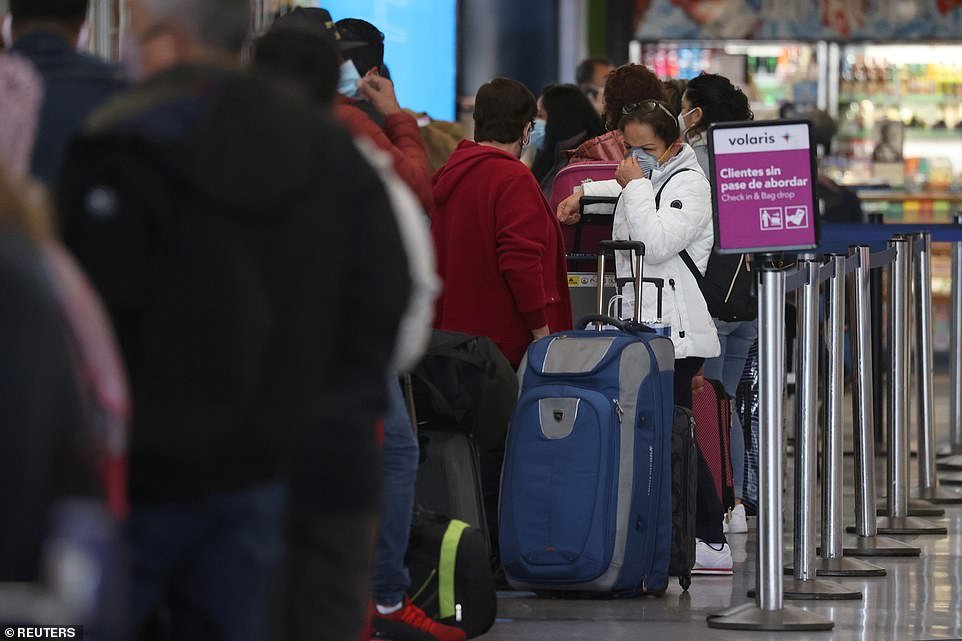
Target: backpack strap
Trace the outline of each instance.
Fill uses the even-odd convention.
[[[690,255],[686,248],[678,254],[691,272],[699,285],[701,289],[701,284],[705,277],[700,271]]]
[[[470,526],[465,522],[458,520],[451,520],[442,540],[438,568],[438,580],[439,618],[445,619],[456,616],[455,581],[457,551],[463,533]]]
[[[679,254],[684,263],[692,273],[700,287],[701,283],[704,278],[697,266],[685,248]],[[655,196],[655,201],[656,209],[660,209],[660,203],[662,194],[665,188],[672,178],[684,172],[695,170],[692,168],[682,168],[668,176],[668,177],[662,184]]]
[[[689,167],[690,168],[682,168],[675,172],[669,175],[663,183],[657,192],[655,196],[655,201],[656,209],[660,209],[660,203],[662,194],[665,188],[672,179],[682,173],[690,171],[694,171],[694,169]]]

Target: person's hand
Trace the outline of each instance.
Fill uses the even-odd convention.
[[[580,214],[582,191],[577,189],[573,194],[559,203],[557,214],[558,219],[562,224],[569,225],[573,225],[580,221],[581,216]]]
[[[631,181],[636,179],[645,178],[644,173],[634,156],[630,155],[620,163],[615,175],[617,181],[622,188],[626,187]]]
[[[550,332],[549,327],[546,325],[542,327],[534,330],[532,330],[533,341],[537,341],[546,337],[549,336]]]
[[[361,96],[370,102],[380,114],[387,116],[401,112],[401,108],[397,100],[393,84],[390,80],[377,75],[376,69],[372,69],[359,81],[358,86]]]
[[[705,385],[705,378],[701,372],[692,379],[692,395],[698,395],[702,391]]]
[[[603,114],[605,106],[603,92],[595,89],[587,93],[588,100],[599,114]]]

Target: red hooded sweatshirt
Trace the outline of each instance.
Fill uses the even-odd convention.
[[[435,211],[432,221],[432,234],[437,254],[439,273],[445,285],[437,309],[436,328],[490,337],[516,368],[533,338],[531,331],[547,325],[552,333],[571,329],[572,315],[565,262],[565,251],[559,222],[549,207],[534,176],[518,159],[505,152],[470,141],[462,141],[448,161],[434,176]]]

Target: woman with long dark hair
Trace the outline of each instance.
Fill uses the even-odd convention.
[[[545,138],[532,167],[535,177],[546,191],[550,191],[550,183],[556,174],[568,161],[565,152],[576,148],[585,141],[605,133],[600,117],[591,102],[577,86],[568,84],[548,86],[540,98],[540,106],[546,121]]]
[[[710,125],[719,122],[748,121],[754,118],[746,94],[721,75],[703,73],[690,81],[683,96],[679,124],[685,140],[691,145],[704,172],[711,179],[708,160],[707,132]],[[756,320],[728,321],[714,319],[722,352],[718,357],[705,360],[704,377],[721,382],[728,394],[734,397],[752,346],[757,336]],[[724,525],[726,532],[734,534],[747,532],[747,520],[742,500],[744,488],[744,468],[745,454],[741,420],[737,412],[733,412],[731,450],[734,476],[735,508],[726,516]],[[746,278],[744,263],[739,261],[724,273],[723,279],[727,282],[737,277]],[[713,269],[724,269],[727,263],[713,263]],[[739,277],[737,270],[743,271]]]
[[[689,81],[681,101],[681,111],[678,118],[683,138],[695,151],[699,164],[704,172],[709,177],[707,130],[712,123],[754,120],[747,95],[727,78],[717,74],[703,73]]]

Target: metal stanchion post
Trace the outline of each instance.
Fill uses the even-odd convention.
[[[897,256],[890,268],[889,329],[889,341],[891,358],[889,378],[888,410],[887,414],[889,438],[887,474],[887,515],[878,519],[878,531],[883,534],[947,534],[946,528],[909,515],[909,508],[909,392],[910,376],[909,365],[910,303],[912,250],[910,239],[898,236],[889,243],[896,248]]]
[[[950,335],[950,405],[949,424],[950,442],[946,452],[950,457],[939,462],[937,466],[939,470],[962,470],[962,335],[962,263],[962,242],[953,242],[951,246],[951,292]],[[954,216],[954,222],[962,226],[962,214]]]
[[[768,259],[760,270],[759,303],[759,347],[760,459],[757,580],[755,602],[742,605],[707,619],[709,627],[722,629],[779,631],[788,630],[831,630],[834,624],[831,620],[811,612],[785,605],[781,572],[783,556],[782,525],[782,435],[785,339],[784,325],[785,275]]]
[[[799,261],[799,268],[806,273],[806,279],[798,294],[797,366],[796,371],[794,539],[792,578],[786,580],[785,599],[861,599],[863,594],[857,590],[851,590],[835,582],[817,579],[816,562],[816,482],[818,407],[819,318],[820,265],[812,255]]]
[[[877,422],[874,426],[875,431],[874,437],[877,444],[884,449],[885,445],[884,413],[885,379],[886,364],[885,337],[883,331],[878,331],[873,337],[874,341],[872,345],[872,360],[875,366],[872,376],[874,412]],[[872,327],[881,329],[884,325],[885,315],[883,289],[883,275],[881,270],[876,270],[870,273],[871,300],[871,321]],[[875,224],[883,224],[884,218],[880,212],[868,215],[868,222]]]
[[[816,561],[817,575],[822,576],[883,576],[887,573],[884,568],[857,559],[844,556],[843,534],[844,530],[843,517],[844,506],[843,481],[844,339],[845,317],[845,291],[848,260],[845,255],[832,254],[829,260],[833,272],[828,284],[827,301],[827,315],[824,333],[828,351],[825,398],[827,419],[823,430],[822,465],[822,495],[821,558]]]
[[[912,496],[936,504],[962,504],[962,494],[939,486],[936,470],[934,396],[934,371],[932,298],[931,233],[923,232],[914,235],[913,241],[915,245],[914,296],[916,314],[915,335],[915,366],[918,402],[917,406],[919,483]]]
[[[915,287],[916,244],[914,235],[905,235],[909,250],[906,255],[908,276],[907,305],[905,312],[905,328],[903,336],[907,341],[905,349],[906,357],[905,390],[906,405],[905,416],[907,452],[911,453],[911,403],[912,399],[911,386],[914,358],[918,353],[918,347],[913,340],[916,336],[912,329],[918,326],[917,320],[918,312],[914,295]],[[907,505],[907,516],[916,517],[939,517],[945,514],[944,508],[922,499],[909,497]],[[877,516],[885,516],[889,514],[889,505],[886,499],[877,504]],[[907,470],[904,478],[907,482],[911,478]]]
[[[857,535],[854,541],[843,548],[847,556],[920,556],[921,549],[890,538],[878,535],[875,513],[876,498],[875,475],[875,423],[882,417],[875,414],[874,392],[873,329],[872,320],[871,253],[869,246],[850,247],[850,256],[857,259],[857,267],[849,278],[850,300],[850,330],[852,361],[851,380],[852,384],[856,495],[855,500],[856,527],[848,529]]]

